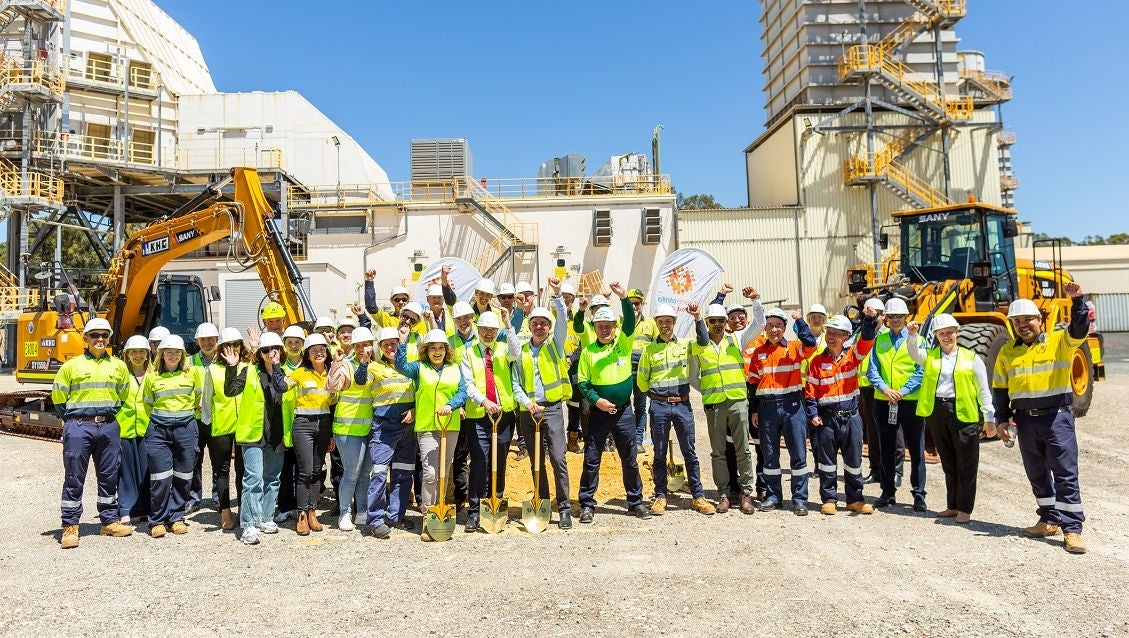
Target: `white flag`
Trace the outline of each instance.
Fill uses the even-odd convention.
[[[653,316],[660,304],[673,305],[678,313],[675,328],[676,337],[685,337],[693,333],[693,319],[686,311],[688,303],[698,303],[704,317],[709,302],[715,297],[725,270],[714,257],[701,249],[693,248],[684,248],[670,254],[659,269],[652,287],[649,316]]]
[[[481,276],[471,264],[457,257],[443,257],[431,263],[416,282],[413,299],[418,302],[426,308],[426,290],[431,283],[440,284],[442,265],[449,264],[453,267],[448,276],[451,285],[455,292],[458,299],[469,302],[473,296],[475,286],[481,280]]]

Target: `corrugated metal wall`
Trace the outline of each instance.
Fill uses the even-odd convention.
[[[1129,332],[1129,293],[1117,293],[1115,294],[1097,294],[1093,295],[1098,330],[1102,332]]]

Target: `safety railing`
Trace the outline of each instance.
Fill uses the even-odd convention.
[[[482,189],[498,199],[531,199],[552,198],[564,196],[580,196],[615,195],[619,196],[669,194],[673,193],[669,175],[648,174],[638,175],[628,174],[593,179],[580,177],[484,178],[477,180]]]
[[[1005,73],[994,71],[985,71],[973,69],[962,69],[959,73],[959,77],[974,83],[978,86],[992,99],[998,101],[1006,101],[1012,99],[1011,77]]]
[[[0,165],[0,196],[6,199],[20,199],[45,201],[58,204],[62,203],[64,196],[64,183],[61,178],[44,172],[33,170],[24,171],[9,162],[3,161]]]
[[[1020,180],[1013,175],[1001,174],[1000,177],[1001,190],[1014,190],[1020,187]]]
[[[952,119],[967,119],[972,117],[974,107],[971,96],[955,96],[947,97],[942,94],[935,83],[911,79],[912,69],[875,45],[854,45],[839,60],[838,66],[840,78],[844,80],[857,73],[874,75],[901,89],[908,94],[915,97],[925,106]]]
[[[461,196],[473,198],[477,202],[513,234],[517,243],[526,244],[537,244],[538,225],[522,222],[513,212],[481,185],[480,181],[470,177],[457,179],[457,184],[462,187],[460,191]]]
[[[120,140],[96,136],[71,134],[67,132],[35,131],[32,140],[32,153],[63,159],[81,159],[119,163],[150,165],[158,165],[157,146],[150,142]],[[161,148],[164,161],[160,165],[175,166],[175,149]],[[15,138],[7,139],[0,137],[0,147],[7,149],[17,149],[21,141]]]
[[[0,89],[12,89],[16,87],[32,86],[41,88],[50,92],[60,94],[64,92],[66,87],[66,78],[65,69],[50,64],[45,60],[25,60],[6,54],[0,54]]]
[[[122,61],[89,57],[84,61],[76,56],[65,72],[72,82],[87,83],[123,91],[126,86],[126,78],[128,74],[128,85],[130,89],[144,92],[155,93],[159,84],[156,71],[148,64],[130,60]]]
[[[189,170],[197,170],[239,166],[254,167],[260,169],[286,169],[283,149],[274,148],[204,146],[180,146],[176,149],[174,163],[179,168]]]
[[[942,193],[931,186],[928,182],[909,170],[898,162],[891,162],[884,170],[884,174],[891,180],[903,188],[906,192],[929,208],[943,206],[952,204],[951,200]]]
[[[11,0],[13,1],[0,2],[0,6],[18,8],[26,10],[33,10],[37,8],[44,8],[52,10],[56,13],[61,14],[65,13],[66,4],[67,0]]]
[[[1010,146],[1015,144],[1017,139],[1016,133],[1013,131],[1006,131],[1002,130],[997,133],[997,143],[1002,146]]]

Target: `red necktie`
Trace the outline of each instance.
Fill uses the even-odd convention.
[[[491,348],[487,347],[485,350],[484,362],[485,360],[485,368],[486,398],[492,402],[497,403],[498,399],[493,371]]]

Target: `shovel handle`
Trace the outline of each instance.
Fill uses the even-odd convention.
[[[494,414],[487,412],[486,414],[492,425],[493,430],[496,432],[498,426],[504,413],[500,412]]]

